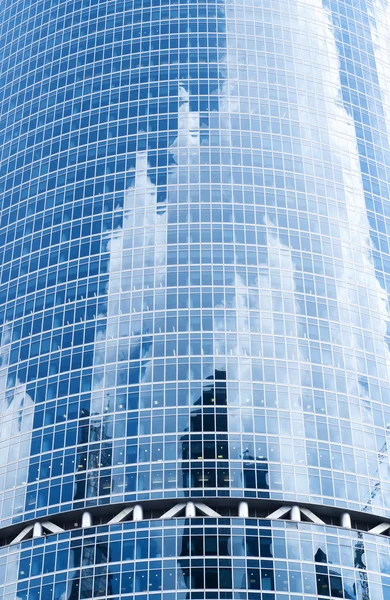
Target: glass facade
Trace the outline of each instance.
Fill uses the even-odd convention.
[[[203,599],[314,600],[318,598],[371,599],[380,600],[390,597],[389,538],[377,539],[371,535],[341,529],[313,526],[306,523],[297,528],[295,524],[281,522],[272,527],[268,521],[229,519],[182,519],[163,524],[158,520],[140,524],[126,523],[112,527],[92,528],[73,536],[68,533],[24,542],[20,550],[13,546],[0,550],[0,572],[4,588],[4,598],[20,599],[61,598],[71,599],[100,597],[156,599],[196,598]]]
[[[318,597],[390,600],[390,558],[387,527],[369,534],[371,528],[390,518],[390,249],[390,4],[383,0],[2,0],[0,7],[0,540],[0,600],[70,600],[104,598],[311,600]],[[160,518],[175,502],[211,503],[216,515]],[[318,523],[290,522],[282,507],[295,505],[322,516]],[[108,518],[138,502],[147,518],[109,524]],[[246,520],[228,510],[240,501],[250,508]]]

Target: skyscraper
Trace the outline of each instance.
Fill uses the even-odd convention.
[[[390,478],[389,443],[390,421],[390,219],[390,8],[385,0],[200,0],[188,2],[163,0],[3,0],[0,7],[0,600],[76,600],[98,598],[145,600],[311,600],[328,597],[361,600],[390,600]]]

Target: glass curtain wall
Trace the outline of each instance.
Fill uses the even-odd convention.
[[[0,18],[0,540],[34,522],[79,523],[73,547],[59,563],[70,533],[35,538],[3,547],[4,599],[126,597],[168,594],[164,600],[199,598],[274,600],[326,597],[389,600],[387,538],[366,533],[373,518],[390,519],[389,429],[390,425],[389,279],[390,51],[390,8],[385,0],[100,0],[2,0]],[[171,520],[173,555],[154,549],[124,551],[126,540],[163,526],[159,520],[110,525],[103,518],[116,505],[172,506],[176,502],[208,501],[225,508],[225,520],[204,519]],[[228,501],[248,501],[255,512],[263,507],[301,504],[315,511],[354,511],[360,531],[278,521],[236,520],[227,512]],[[90,509],[95,520],[86,546],[81,547],[81,512]],[[233,542],[233,527],[248,527],[257,542]],[[260,541],[264,529],[266,539],[297,539],[291,554],[283,554],[276,541]],[[37,548],[38,562],[22,563]],[[170,575],[161,572],[164,555]],[[305,549],[309,534],[314,544]]]

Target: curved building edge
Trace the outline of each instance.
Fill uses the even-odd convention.
[[[34,538],[0,549],[0,565],[7,565],[5,589],[21,600],[38,596],[49,598],[162,598],[166,599],[194,597],[199,598],[248,598],[266,600],[301,598],[308,600],[324,597],[372,600],[386,600],[390,589],[383,556],[389,553],[389,539],[382,536],[311,523],[235,518],[188,517],[184,518],[161,519],[93,526]]]

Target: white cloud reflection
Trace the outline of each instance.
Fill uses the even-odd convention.
[[[0,480],[0,488],[2,492],[16,488],[15,497],[10,501],[1,502],[0,512],[2,520],[24,512],[25,508],[26,488],[28,473],[28,458],[30,454],[34,408],[34,402],[26,390],[26,384],[17,380],[12,382],[8,381],[9,374],[8,370],[11,346],[11,325],[5,325],[1,339],[0,348]]]
[[[252,3],[246,2],[243,6],[227,3],[227,24],[226,83],[223,89],[221,105],[225,134],[233,147],[235,142],[234,124],[237,113],[259,116],[263,131],[252,133],[252,148],[260,150],[265,165],[266,149],[285,152],[285,168],[292,150],[298,169],[291,167],[291,176],[285,169],[283,176],[306,191],[308,226],[300,234],[310,241],[310,248],[319,247],[314,262],[279,239],[277,213],[265,205],[268,249],[269,289],[264,289],[263,275],[259,276],[260,301],[270,309],[261,311],[262,344],[266,335],[272,335],[272,322],[276,315],[273,303],[276,291],[281,293],[289,305],[290,316],[284,311],[281,318],[292,335],[284,363],[286,367],[278,370],[277,381],[280,389],[287,381],[298,431],[303,432],[306,420],[302,403],[302,388],[310,389],[313,377],[320,373],[326,401],[324,415],[328,414],[331,440],[334,427],[340,424],[333,411],[333,398],[349,404],[351,417],[340,423],[350,431],[355,446],[365,451],[373,478],[365,490],[377,489],[376,496],[369,501],[378,508],[387,502],[375,479],[378,475],[388,482],[388,453],[383,453],[384,434],[374,436],[372,400],[365,391],[365,380],[379,385],[384,402],[389,396],[389,349],[384,338],[389,319],[388,298],[377,278],[371,250],[370,231],[365,202],[354,124],[342,103],[338,54],[329,14],[319,0],[288,3],[288,12],[272,12],[272,24],[279,33],[273,41],[284,40],[284,58],[279,60],[273,52],[262,52],[262,35],[258,38],[259,53],[250,52],[239,27],[251,11]],[[284,447],[288,449],[282,462],[282,475],[286,492],[289,484],[290,463],[300,473],[298,485],[293,483],[290,491],[305,494],[310,488],[315,501],[323,493],[316,478],[309,482],[306,468],[310,459],[292,447],[298,439],[285,437],[281,418],[278,433],[282,452]],[[281,205],[296,221],[297,197],[292,185],[276,198],[285,198]],[[280,117],[295,122],[296,139],[292,146],[290,137],[280,135]],[[306,317],[325,333],[324,341],[313,342],[307,339]],[[351,500],[364,502],[364,489],[343,492],[341,485],[334,493],[350,495]],[[263,31],[263,13],[254,9],[251,29]],[[317,283],[325,283],[325,290],[332,290],[330,303],[316,294]],[[275,85],[264,88],[269,73],[273,73],[277,66]],[[312,357],[315,347],[321,350],[319,362]],[[315,309],[311,316],[308,312],[308,302]],[[279,274],[271,281],[273,268]],[[322,365],[322,375],[318,369],[316,364]],[[271,93],[279,87],[280,94]],[[314,430],[309,437],[316,438]]]

